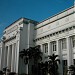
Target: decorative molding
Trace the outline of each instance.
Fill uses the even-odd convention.
[[[43,28],[39,31],[42,32],[43,32]]]
[[[59,36],[57,35],[64,33],[65,31],[67,36],[68,35],[70,30],[71,30],[75,29],[75,26],[74,26],[67,28],[56,32],[51,34],[46,35],[42,37],[35,39],[34,40],[35,42],[43,39],[51,37],[56,35]]]
[[[57,19],[53,21],[49,22],[48,23],[44,25],[44,24],[41,26],[37,28],[34,29],[36,30],[49,24],[59,20],[66,17],[75,13],[75,12],[71,12],[73,13],[68,14]]]
[[[66,17],[65,20],[65,22],[68,22],[69,21],[69,17]]]
[[[52,27],[49,25],[48,28],[49,29]]]
[[[11,37],[9,39],[3,40],[3,42],[7,42],[17,37],[15,36]]]
[[[58,22],[57,20],[56,25],[59,25],[59,21]]]

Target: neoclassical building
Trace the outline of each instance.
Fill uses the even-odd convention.
[[[11,71],[12,72],[21,73],[25,72],[26,73],[30,72],[28,70],[27,64],[26,66],[19,57],[19,51],[24,50],[22,49],[26,49],[33,46],[40,45],[41,47],[41,51],[42,51],[44,55],[43,57],[43,61],[47,60],[46,56],[51,55],[54,53],[55,54],[59,55],[59,59],[61,60],[61,64],[59,65],[60,75],[62,75],[63,74],[64,66],[68,66],[67,67],[71,65],[75,64],[75,7],[73,6],[69,8],[55,15],[54,15],[51,17],[41,22],[39,22],[29,19],[25,18],[21,18],[16,21],[7,27],[5,29],[3,32],[4,33],[1,40],[0,45],[0,69],[5,68],[3,67],[8,67]]]

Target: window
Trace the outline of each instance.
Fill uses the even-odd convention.
[[[67,66],[67,60],[63,60],[63,66]]]
[[[43,44],[43,47],[44,53],[48,53],[48,43],[44,43],[46,44]]]
[[[56,51],[56,41],[52,41],[54,42],[51,42],[51,47],[52,51]]]
[[[75,47],[75,36],[73,36],[72,39],[73,47]]]
[[[73,62],[75,66],[75,59],[73,59]]]
[[[67,42],[66,44],[66,38],[65,38],[61,40],[61,47],[62,49],[66,49],[67,47],[66,48],[67,44],[66,46]]]

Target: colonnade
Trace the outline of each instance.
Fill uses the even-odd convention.
[[[5,45],[4,43],[4,48],[2,48],[4,49],[0,48],[0,69],[2,69],[6,67],[9,69],[10,69],[11,72],[15,72],[18,73],[18,69],[19,57],[19,41],[15,42],[17,43],[11,43],[13,44],[8,43],[10,44],[5,46]],[[2,50],[1,51],[1,49],[2,49]]]
[[[74,57],[73,52],[73,45],[72,47],[73,43],[72,38],[68,36],[66,36],[66,47],[67,47],[65,51],[66,53],[66,58],[64,59],[63,57],[65,53],[63,53],[63,50],[61,48],[61,43],[60,39],[55,39],[54,41],[56,41],[56,50],[57,51],[53,52],[51,48],[51,42],[53,41],[46,42],[47,44],[48,42],[48,55],[52,55],[54,52],[56,55],[59,55],[59,58],[61,62],[59,65],[59,69],[60,75],[64,74],[63,73],[63,64],[62,66],[63,62],[61,61],[66,59],[67,61],[67,66],[73,65],[73,59],[74,59],[73,55]],[[43,53],[43,45],[41,45],[41,49]],[[63,38],[62,37],[62,39],[63,39]]]
[[[16,62],[15,64],[16,58],[16,53],[15,55],[16,51],[16,44],[15,43],[10,45],[9,45],[5,47],[5,50],[8,51],[4,54],[6,54],[6,56],[4,60],[6,59],[6,62],[5,60],[4,64],[7,68],[11,70],[11,72],[15,72],[15,68],[17,68],[15,66]],[[8,48],[7,49],[7,47],[8,47]],[[6,63],[6,64],[5,65],[5,63]]]
[[[2,54],[2,53],[0,53],[0,55],[1,57],[0,57],[0,60],[2,58],[2,61],[0,61],[0,64],[3,64],[3,69],[4,67],[8,67],[11,70],[11,72],[15,72],[18,73],[18,63],[19,63],[19,41],[16,42],[16,43],[11,44],[5,47],[5,49],[4,49],[4,53],[3,53],[5,57],[2,56],[1,54]],[[66,44],[67,44],[66,52],[67,52],[66,57],[67,59],[66,60],[67,60],[67,63],[69,67],[70,65],[73,65],[73,60],[74,58],[73,58],[72,38],[68,36],[66,37]],[[61,42],[60,42],[60,39],[55,39],[56,42],[56,47],[57,49],[56,49],[56,52],[55,52],[56,54],[59,55],[60,61],[61,61],[61,64],[62,64],[62,60],[65,60],[63,59],[63,53],[62,52],[64,51],[61,49],[61,44],[60,44]],[[52,55],[53,54],[53,51],[51,50],[51,43],[52,41],[47,42],[48,43],[48,55]],[[62,72],[62,65],[60,65],[60,69],[59,70],[61,70],[60,72]],[[41,50],[43,50],[43,46],[41,45]],[[0,68],[1,68],[1,65],[0,65]],[[1,52],[2,50],[0,50]],[[3,63],[1,63],[3,61]],[[3,49],[1,48],[1,49]],[[43,52],[43,51],[42,51]],[[61,75],[62,75],[62,74]]]

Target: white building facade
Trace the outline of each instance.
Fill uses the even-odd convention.
[[[44,54],[43,61],[48,60],[45,57],[48,55],[52,55],[53,53],[59,55],[59,59],[61,60],[61,64],[59,65],[60,75],[64,74],[63,73],[63,65],[69,66],[75,64],[75,8],[74,6],[70,8],[61,12],[60,13],[53,16],[52,17],[45,20],[37,24],[37,22],[29,19],[23,18],[21,18],[13,23],[4,30],[4,33],[3,38],[0,44],[0,69],[5,68],[3,67],[8,67],[11,71],[12,72],[20,73],[25,71],[28,72],[27,66],[22,62],[22,59],[20,62],[19,55],[19,51],[24,50],[22,49],[26,49],[32,46],[39,45],[41,46],[41,50],[43,53]]]
[[[10,72],[14,72],[18,73],[19,68],[18,70],[19,64],[19,51],[20,51],[24,49],[29,48],[29,47],[34,45],[33,42],[33,35],[34,37],[33,32],[34,28],[34,24],[31,23],[32,22],[36,23],[36,22],[25,18],[21,18],[19,19],[13,23],[4,30],[4,33],[3,38],[0,44],[0,69],[2,69],[6,67],[12,71]],[[28,23],[29,21],[30,23]]]

